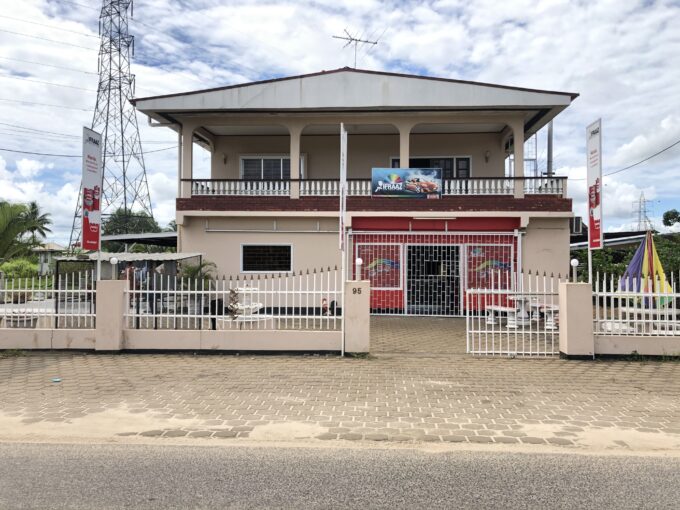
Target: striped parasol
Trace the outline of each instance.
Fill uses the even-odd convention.
[[[648,231],[642,243],[636,251],[619,283],[620,290],[632,292],[661,293],[672,293],[672,288],[668,282],[654,243],[652,231]]]

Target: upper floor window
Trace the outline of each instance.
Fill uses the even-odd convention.
[[[456,178],[463,179],[471,178],[471,157],[467,156],[454,156],[452,157],[416,157],[410,158],[409,165],[410,168],[440,168],[442,171],[442,179],[452,179]],[[400,164],[399,158],[392,158],[392,168],[399,168]]]
[[[241,177],[245,180],[290,180],[290,159],[286,156],[245,156],[241,158]]]

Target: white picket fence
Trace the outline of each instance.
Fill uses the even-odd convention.
[[[508,272],[493,271],[490,275],[486,288],[467,289],[465,306],[466,310],[467,352],[474,355],[519,357],[524,356],[553,356],[559,354],[559,282],[565,280],[560,276],[525,273],[515,274]]]
[[[677,290],[675,275],[671,274],[665,289],[659,278],[624,280],[620,277],[612,275],[603,275],[602,277],[598,274],[595,281],[594,290],[594,331],[595,335],[616,336],[680,336],[680,309],[678,305],[680,294]]]
[[[211,279],[191,279],[152,274],[143,279],[136,275],[126,292],[126,327],[131,329],[220,330],[340,330],[342,325],[343,283],[339,269],[326,268],[318,270],[281,274],[262,274]]]
[[[95,328],[96,308],[96,282],[93,271],[83,271],[74,273],[28,278],[15,278],[0,280],[0,328],[48,328],[91,329]]]

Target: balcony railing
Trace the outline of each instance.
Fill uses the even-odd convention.
[[[190,179],[192,196],[290,196],[291,183],[299,183],[299,193],[300,197],[323,196],[339,196],[340,180],[334,179],[268,180],[214,179]],[[528,195],[549,195],[566,196],[566,177],[537,177],[515,178],[495,178],[444,179],[442,192],[443,196],[515,195],[517,182],[522,180],[524,193]],[[371,196],[371,179],[348,179],[347,184],[348,196]]]

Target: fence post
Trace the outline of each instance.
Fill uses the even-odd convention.
[[[589,283],[578,283],[560,282],[559,287],[559,342],[560,352],[568,357],[594,357],[593,311],[592,288]]]
[[[125,291],[129,283],[127,280],[101,280],[97,282],[96,293],[96,318],[95,341],[95,350],[114,351],[123,349],[123,333],[125,322],[126,297]]]
[[[345,281],[343,310],[342,311],[345,328],[345,352],[350,353],[368,353],[370,348],[370,281]]]

